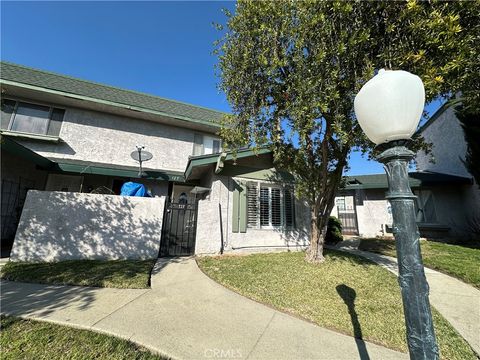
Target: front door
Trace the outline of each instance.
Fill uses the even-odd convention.
[[[189,203],[186,201],[173,202],[167,201],[164,218],[160,250],[160,256],[189,256],[194,254],[195,248],[196,227],[197,213],[197,202]]]

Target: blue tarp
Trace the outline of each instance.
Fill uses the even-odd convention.
[[[125,182],[122,187],[120,195],[125,196],[127,196],[148,197],[149,196],[144,185],[139,183],[131,182]]]

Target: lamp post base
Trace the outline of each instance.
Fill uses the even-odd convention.
[[[396,141],[381,145],[382,153],[376,157],[383,164],[387,175],[389,190],[386,197],[391,204],[393,220],[393,232],[396,242],[399,276],[399,282],[401,289],[407,332],[407,340],[411,359],[418,360],[433,360],[440,359],[434,331],[428,295],[429,289],[424,270],[420,249],[419,239],[420,235],[417,227],[415,213],[415,197],[410,188],[408,180],[408,163],[414,158],[414,153],[406,147],[406,141]]]

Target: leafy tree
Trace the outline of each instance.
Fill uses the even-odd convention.
[[[233,109],[233,115],[227,116],[221,133],[227,146],[231,147],[268,145],[272,148],[276,165],[290,171],[296,178],[296,192],[309,203],[311,214],[311,243],[306,259],[315,263],[323,261],[323,244],[336,192],[341,182],[343,170],[348,166],[348,156],[353,147],[369,151],[372,145],[364,136],[355,118],[352,101],[363,84],[381,68],[407,70],[420,76],[425,84],[427,101],[456,93],[460,88],[462,76],[472,80],[471,74],[464,74],[466,64],[471,64],[473,54],[467,47],[472,44],[472,30],[463,25],[478,22],[479,2],[406,1],[402,2],[358,1],[241,1],[237,3],[235,14],[227,13],[227,32],[218,42],[216,51],[219,57],[220,85]]]

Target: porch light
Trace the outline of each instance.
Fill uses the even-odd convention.
[[[407,148],[408,141],[416,130],[424,107],[425,95],[423,83],[419,77],[408,72],[399,70],[395,71],[380,70],[378,74],[363,86],[354,100],[355,114],[362,129],[370,140],[376,144],[381,153],[376,159],[383,164],[387,175],[389,187],[386,197],[391,205],[393,221],[393,232],[396,241],[399,277],[405,316],[408,346],[411,360],[433,360],[439,357],[434,331],[428,295],[429,290],[425,275],[420,249],[418,228],[416,224],[415,207],[415,197],[411,191],[408,179],[408,164],[414,157],[415,153]]]

